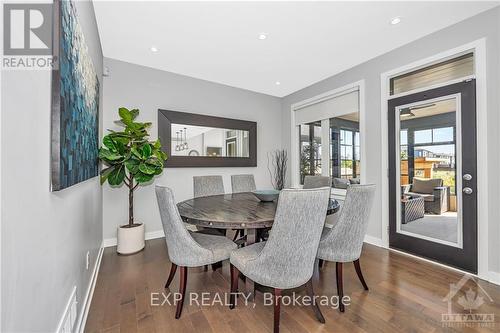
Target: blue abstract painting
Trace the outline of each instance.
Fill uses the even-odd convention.
[[[58,47],[59,69],[53,71],[52,144],[52,190],[57,191],[68,187],[98,175],[99,170],[98,157],[99,123],[99,82],[77,15],[74,3],[70,1],[55,1],[59,6],[59,25],[56,25],[59,37]]]

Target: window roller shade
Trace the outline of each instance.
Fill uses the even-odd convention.
[[[303,107],[295,110],[295,125],[299,125],[325,119],[328,119],[352,113],[359,112],[359,91],[353,91],[324,101]]]

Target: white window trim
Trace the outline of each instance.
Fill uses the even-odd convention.
[[[291,185],[296,188],[300,187],[300,176],[299,171],[300,167],[299,148],[299,131],[298,126],[295,125],[295,110],[314,104],[318,103],[355,91],[359,91],[359,113],[360,121],[359,125],[360,129],[360,145],[361,175],[360,177],[363,184],[366,180],[366,169],[364,160],[366,156],[365,151],[366,147],[365,140],[365,118],[365,80],[360,80],[338,88],[329,91],[296,103],[292,104],[290,109],[291,129],[291,152],[290,156],[291,164]],[[323,175],[328,175],[328,168],[322,168]],[[322,138],[323,140],[329,141],[329,138]],[[329,158],[329,156],[322,156],[324,159]]]
[[[393,77],[431,64],[440,62],[468,52],[474,52],[474,59],[476,86],[477,152],[477,201],[478,207],[477,211],[478,231],[478,277],[490,281],[494,281],[493,274],[489,272],[488,247],[489,236],[488,231],[488,198],[487,131],[487,101],[486,78],[486,39],[482,38],[472,42],[411,63],[381,74],[381,126],[382,134],[381,143],[382,173],[381,177],[382,215],[382,246],[389,249],[389,200],[388,169],[388,100],[407,94],[414,93],[419,90],[407,92],[393,96],[389,96],[389,80]],[[454,82],[447,82],[427,88],[426,89],[447,85]]]

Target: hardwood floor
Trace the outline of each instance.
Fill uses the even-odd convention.
[[[330,307],[320,306],[327,323],[320,324],[310,306],[281,305],[281,332],[481,332],[500,332],[500,287],[480,280],[479,284],[493,300],[492,303],[474,282],[468,281],[455,298],[452,305],[453,313],[465,313],[457,301],[469,288],[483,297],[484,303],[475,313],[494,314],[494,326],[479,328],[476,323],[473,327],[442,327],[441,315],[448,312],[448,304],[443,300],[448,293],[450,283],[456,283],[462,278],[462,274],[377,247],[365,244],[360,262],[365,279],[370,291],[365,291],[358,278],[353,264],[343,264],[344,281],[343,286],[344,295],[351,296],[351,304],[346,306],[344,314]],[[234,310],[219,304],[207,306],[185,303],[181,318],[175,320],[175,305],[151,306],[151,293],[169,292],[163,289],[170,270],[170,265],[164,239],[148,240],[145,250],[132,256],[118,256],[114,247],[105,249],[99,274],[85,329],[88,332],[273,332],[273,306],[263,306],[263,295],[258,292],[254,303],[245,306],[239,302]],[[226,261],[220,270],[189,269],[187,292],[206,292],[223,295],[230,290],[229,265]],[[319,275],[314,278],[314,290],[317,295],[336,296],[335,263],[326,262]],[[179,271],[170,285],[171,292],[177,292],[179,285]],[[244,284],[240,279],[239,286],[243,288]]]

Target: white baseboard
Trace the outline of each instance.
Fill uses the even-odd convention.
[[[145,237],[146,240],[161,238],[165,236],[163,230],[157,230],[159,231],[146,232]]]
[[[383,245],[382,239],[372,236],[369,235],[365,235],[364,240],[364,242],[375,246],[385,248]]]
[[[496,272],[490,271],[489,273],[489,277],[488,281],[491,283],[498,285],[500,285],[500,272]]]
[[[94,267],[92,272],[91,281],[88,288],[84,298],[82,302],[82,307],[75,327],[74,332],[80,333],[84,332],[86,322],[90,307],[94,291],[96,284],[100,266],[104,249],[104,240],[99,250]]]
[[[380,247],[384,247],[381,239],[379,238],[373,237],[375,236],[366,235],[363,242]],[[164,237],[164,233],[162,229],[157,231],[147,232],[145,234],[145,239],[148,240],[153,239],[160,238]],[[116,246],[117,244],[117,238],[106,238],[108,239],[104,239],[103,244],[104,247],[109,247]]]
[[[163,230],[156,230],[158,231],[146,232],[145,235],[145,239],[147,240],[160,238],[164,237],[164,233]],[[116,237],[114,238],[110,238],[104,239],[103,244],[104,247],[109,247],[116,246],[117,244],[117,239]]]
[[[118,245],[117,244],[117,238],[108,238],[103,240],[103,246],[104,248],[114,246]]]

